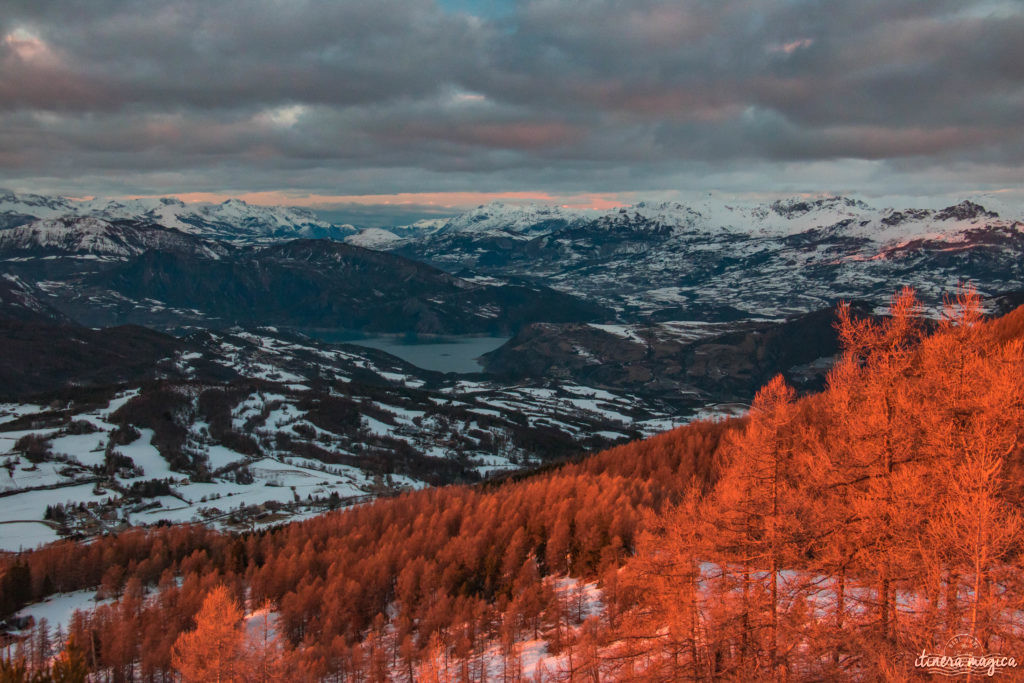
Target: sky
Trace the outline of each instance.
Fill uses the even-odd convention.
[[[7,0],[0,4],[0,188],[72,196],[179,196],[187,200],[238,197],[259,203],[302,205],[361,222],[384,222],[398,215],[440,215],[495,199],[601,207],[707,191],[738,193],[966,194],[983,191],[1022,192],[1024,177],[1024,2],[1017,0],[264,0]]]

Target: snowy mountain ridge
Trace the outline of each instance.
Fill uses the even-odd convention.
[[[376,252],[388,252],[465,278],[536,284],[614,311],[620,322],[637,322],[651,315],[660,320],[709,320],[717,315],[779,318],[829,307],[838,300],[864,299],[882,305],[895,287],[912,285],[933,305],[962,281],[972,281],[984,295],[993,296],[1020,289],[1024,247],[1024,210],[997,194],[973,195],[971,199],[877,200],[837,195],[797,196],[785,198],[738,198],[708,194],[683,202],[644,202],[609,210],[576,209],[563,206],[491,202],[448,219],[433,218],[410,225],[357,231],[349,226],[332,226],[301,209],[254,206],[235,199],[218,204],[189,204],[170,198],[123,201],[77,200],[0,192],[0,253],[11,270],[31,280],[69,282],[69,273],[82,273],[83,260],[126,261],[150,252],[226,260],[226,254],[248,247],[265,249],[263,259],[295,237],[331,238],[335,241],[311,240],[292,256],[302,261],[319,260],[339,241]],[[155,255],[131,272],[117,275],[117,300],[138,295],[126,282],[162,283],[165,289],[190,278],[219,277],[206,263],[203,277],[189,265]],[[149,297],[163,302],[170,290]],[[83,283],[75,281],[67,291],[80,291]],[[232,277],[247,279],[245,268]],[[192,302],[183,309],[203,308]]]
[[[688,202],[641,203],[608,211],[588,212],[556,207],[485,205],[454,218],[436,231],[391,242],[385,249],[454,272],[501,278],[526,278],[610,306],[627,320],[652,315],[660,319],[706,319],[710,311],[743,311],[746,316],[779,318],[832,306],[838,300],[863,299],[882,305],[896,287],[913,286],[932,305],[963,281],[972,281],[984,295],[992,296],[1019,289],[1024,241],[1024,209],[991,195],[949,203],[933,197],[924,208],[879,208],[860,198],[833,195],[763,200],[743,200],[707,195]]]
[[[368,249],[385,250],[404,239],[399,236],[387,230],[376,228],[367,228],[356,234],[347,236],[343,241],[349,244]]]
[[[0,231],[0,253],[29,255],[48,254],[72,255],[82,258],[122,258],[136,256],[150,249],[190,253],[217,259],[225,252],[225,247],[219,243],[198,238],[178,230],[150,224],[126,220],[114,221],[91,216],[81,217],[66,215],[58,218],[41,219]]]
[[[220,203],[187,203],[175,198],[142,198],[119,201],[102,199],[80,200],[31,194],[23,194],[0,190],[0,229],[14,227],[40,219],[54,219],[68,217],[91,218],[107,221],[128,220],[149,222],[198,236],[235,241],[247,241],[271,238],[291,238],[307,237],[340,239],[357,231],[352,226],[331,224],[318,218],[313,212],[295,207],[253,205],[237,199],[230,199]]]
[[[397,242],[462,237],[503,237],[522,241],[573,230],[633,230],[673,232],[723,232],[756,235],[787,236],[826,228],[853,237],[867,238],[882,244],[915,238],[952,239],[985,223],[1008,228],[1024,219],[1024,207],[1008,204],[995,195],[982,195],[938,208],[878,206],[865,199],[838,195],[797,196],[767,200],[729,198],[710,193],[686,202],[643,202],[609,210],[570,208],[553,204],[490,202],[448,218],[427,219],[392,231],[379,228],[359,230],[350,225],[334,225],[317,217],[313,212],[298,207],[253,205],[235,198],[219,203],[187,202],[171,197],[112,200],[97,198],[84,200],[0,190],[0,229],[20,226],[37,220],[68,217],[93,218],[109,222],[121,220],[144,221],[198,236],[234,241],[260,241],[304,237],[342,239],[367,248],[394,248]]]
[[[727,232],[744,234],[782,236],[799,234],[810,230],[831,228],[849,236],[868,238],[881,243],[914,237],[954,236],[984,224],[1011,226],[1024,220],[1024,207],[1006,206],[993,196],[984,196],[985,206],[968,199],[939,209],[879,207],[857,198],[835,195],[808,198],[799,196],[767,201],[724,199],[710,194],[698,200],[687,202],[643,202],[607,211],[569,208],[542,204],[509,204],[498,201],[480,206],[443,221],[432,221],[421,230],[424,237],[461,236],[501,236],[524,240],[586,226],[596,229],[617,227],[629,222],[637,229],[667,228],[673,231]],[[1000,211],[988,209],[994,203]]]

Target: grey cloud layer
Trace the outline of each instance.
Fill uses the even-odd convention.
[[[777,181],[775,169],[832,162],[835,181],[847,182],[868,159],[873,178],[947,177],[950,166],[978,169],[991,185],[1012,183],[1024,155],[1024,13],[1022,3],[956,0],[815,1],[807,0],[588,0],[519,1],[511,13],[491,20],[445,10],[431,0],[315,1],[8,1],[0,10],[0,181],[63,183],[97,191],[157,191],[299,188],[343,193],[534,188],[603,191],[669,187],[669,183],[696,183],[709,172],[754,183],[749,168],[765,168],[764,186]]]

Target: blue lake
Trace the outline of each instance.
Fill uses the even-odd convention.
[[[351,333],[336,333],[320,330],[309,334],[327,342],[340,342],[374,348],[398,357],[420,368],[441,372],[468,373],[480,372],[483,368],[477,359],[482,355],[499,347],[508,341],[509,337],[443,337],[439,338],[423,337],[412,339],[402,336],[384,335],[353,338]]]

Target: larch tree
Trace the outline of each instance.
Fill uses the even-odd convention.
[[[760,630],[752,600],[763,588],[752,579],[756,568],[767,571],[767,607],[765,648],[769,676],[778,676],[781,663],[779,655],[780,620],[780,573],[785,561],[793,556],[798,528],[791,505],[795,501],[790,480],[794,476],[792,434],[789,428],[793,415],[794,391],[779,374],[758,392],[751,406],[747,427],[733,436],[733,459],[718,485],[718,500],[724,531],[724,561],[738,563],[742,569],[741,641],[744,658],[755,653],[749,651],[755,631]]]
[[[196,629],[180,634],[173,647],[172,664],[186,683],[232,683],[245,680],[244,635],[241,612],[225,585],[219,585],[207,594],[195,619]]]
[[[807,549],[815,573],[826,577],[831,587],[825,591],[826,605],[831,605],[832,619],[818,623],[819,631],[814,640],[824,675],[839,678],[855,663],[848,657],[850,636],[849,621],[851,614],[849,582],[860,558],[860,549],[855,535],[849,532],[854,516],[851,502],[855,484],[847,466],[852,459],[848,440],[842,438],[840,423],[853,413],[849,408],[848,375],[855,370],[847,358],[841,358],[829,373],[829,392],[814,407],[817,413],[815,420],[804,426],[800,438],[802,445],[801,455],[809,479],[817,489],[805,520],[809,533]]]
[[[73,637],[69,637],[63,649],[54,659],[51,665],[51,678],[56,683],[85,683],[89,674],[85,653]]]
[[[267,601],[256,612],[247,626],[248,632],[245,645],[247,680],[256,683],[271,683],[288,680],[285,661],[286,651],[280,635],[277,631],[277,626],[271,616],[271,604]]]
[[[707,669],[706,644],[706,628],[702,594],[701,561],[707,559],[709,537],[712,531],[706,521],[708,513],[701,507],[699,490],[695,485],[682,504],[661,514],[648,514],[644,519],[645,532],[640,536],[635,560],[630,565],[628,579],[640,602],[637,618],[623,625],[623,636],[639,641],[649,641],[657,644],[653,649],[661,655],[654,662],[664,676],[673,680],[701,680],[713,676]]]
[[[955,326],[926,347],[937,365],[947,364],[944,409],[933,425],[929,445],[943,465],[947,489],[929,529],[933,543],[942,549],[952,570],[950,595],[966,595],[965,623],[959,624],[959,610],[950,609],[950,625],[963,628],[986,644],[992,636],[1007,635],[998,622],[1007,609],[996,577],[1006,573],[1007,561],[1024,535],[1024,525],[1019,510],[1009,502],[1006,461],[1021,452],[1020,426],[1024,420],[1024,346],[1019,339],[1002,345],[978,333],[976,318],[980,304],[970,297],[957,300],[961,310],[955,319]]]
[[[875,603],[879,638],[884,649],[892,647],[894,640],[893,625],[895,618],[894,584],[901,578],[901,567],[906,566],[907,514],[916,514],[914,477],[907,467],[920,453],[921,420],[906,378],[913,368],[924,331],[921,306],[912,289],[904,288],[891,299],[888,317],[880,322],[869,319],[854,320],[848,305],[839,306],[837,330],[845,352],[841,360],[842,374],[833,375],[830,389],[846,396],[834,404],[837,431],[845,441],[847,481],[855,488],[850,500],[853,509],[852,522],[847,531],[855,536],[867,570],[878,578]]]

